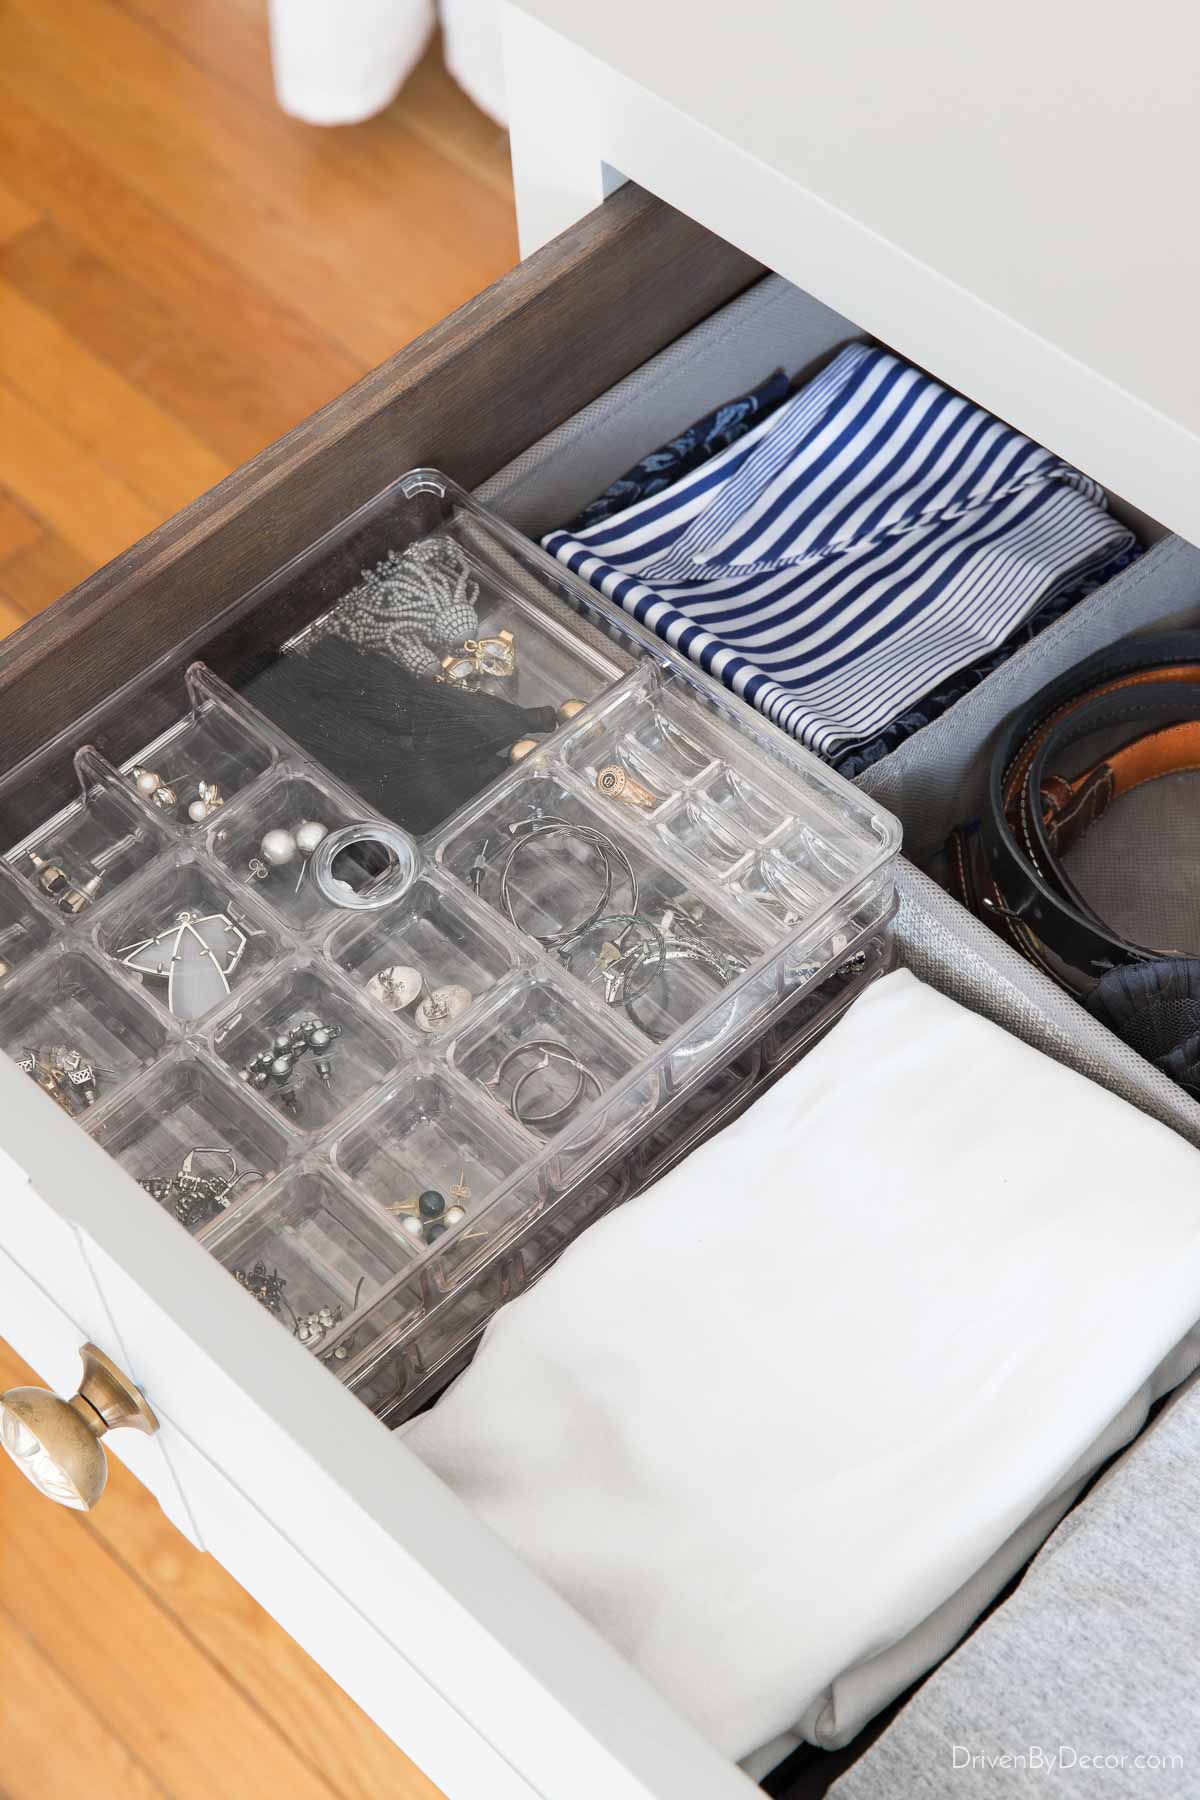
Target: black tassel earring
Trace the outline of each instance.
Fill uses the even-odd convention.
[[[560,717],[553,706],[524,708],[493,696],[427,680],[410,673],[393,659],[327,635],[300,654],[283,654],[243,687],[247,699],[379,813],[418,836],[436,827],[556,727]]]

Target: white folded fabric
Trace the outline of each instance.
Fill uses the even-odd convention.
[[[472,1365],[433,1411],[410,1424],[405,1440],[489,1525],[585,1615],[717,1748],[738,1759],[795,1724],[841,1674],[900,1641],[975,1572],[1040,1504],[1200,1314],[1200,1161],[1165,1127],[899,971],[870,989],[822,1044],[747,1113],[650,1191],[588,1230],[534,1289],[496,1315]]]

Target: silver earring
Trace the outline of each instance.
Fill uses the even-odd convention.
[[[55,900],[60,909],[72,916],[78,915],[95,897],[103,881],[103,874],[97,873],[82,883],[75,884],[59,866],[48,862],[33,850],[27,850],[26,854],[36,872],[37,884],[47,896]]]
[[[424,988],[424,980],[419,970],[408,965],[392,965],[377,972],[367,983],[367,990],[373,999],[390,1011],[398,1011],[411,1005],[420,998]]]
[[[299,1021],[295,1026],[276,1035],[270,1049],[258,1052],[240,1072],[240,1078],[255,1089],[262,1090],[270,1084],[276,1087],[284,1104],[293,1112],[297,1106],[293,1079],[296,1064],[307,1054],[312,1053],[314,1070],[324,1086],[331,1087],[333,1063],[329,1052],[333,1044],[342,1034],[342,1026],[325,1022],[311,1014]]]
[[[87,1061],[79,1050],[63,1045],[57,1045],[47,1049],[26,1049],[16,1058],[17,1066],[32,1079],[65,1111],[72,1114],[86,1110],[95,1105],[98,1095],[98,1079],[94,1065]]]
[[[277,1315],[286,1303],[284,1292],[287,1282],[278,1270],[269,1271],[264,1261],[260,1257],[253,1265],[249,1271],[234,1267],[232,1271],[235,1280],[244,1287],[270,1312]]]
[[[447,1032],[472,1004],[473,996],[470,990],[460,984],[449,984],[433,990],[420,1000],[414,1009],[413,1018],[419,1029],[430,1035],[439,1035]]]
[[[189,1231],[205,1223],[230,1206],[235,1189],[246,1180],[265,1178],[257,1169],[239,1171],[236,1155],[224,1146],[197,1146],[188,1151],[178,1171],[167,1177],[146,1177],[139,1183],[157,1203],[173,1211],[178,1221]],[[213,1157],[228,1165],[226,1170],[205,1174],[196,1170],[195,1159],[202,1156]]]

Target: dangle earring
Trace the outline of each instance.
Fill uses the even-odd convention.
[[[225,1146],[197,1146],[188,1151],[177,1172],[168,1177],[151,1176],[141,1179],[140,1184],[157,1203],[173,1211],[179,1223],[190,1231],[207,1222],[219,1211],[229,1209],[235,1189],[248,1179],[265,1180],[262,1172],[256,1169],[240,1171],[236,1156]],[[195,1169],[195,1159],[204,1156],[220,1159],[227,1164],[227,1172],[204,1174]]]

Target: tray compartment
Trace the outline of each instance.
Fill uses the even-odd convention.
[[[541,975],[516,979],[497,991],[480,1017],[453,1042],[450,1053],[453,1065],[500,1116],[512,1121],[512,1095],[517,1082],[527,1076],[518,1098],[522,1127],[543,1143],[571,1126],[581,1129],[587,1142],[596,1144],[608,1134],[629,1132],[651,1113],[658,1098],[658,1076],[651,1072],[628,1084],[625,1079],[638,1067],[642,1053],[637,1037],[615,1029],[612,1021],[579,1000],[557,980]],[[547,1043],[568,1048],[588,1075],[581,1084],[576,1065],[557,1054],[545,1062],[535,1046]],[[609,1089],[621,1089],[610,1101]]]
[[[408,1070],[342,1137],[335,1152],[338,1166],[353,1185],[390,1216],[409,1243],[413,1254],[420,1255],[452,1233],[474,1242],[491,1229],[487,1206],[492,1195],[530,1156],[535,1146],[523,1132],[499,1124],[491,1107],[477,1098],[468,1084],[437,1064]],[[420,1195],[433,1193],[440,1197],[441,1210],[419,1207]]]
[[[220,1009],[278,957],[282,946],[265,913],[213,873],[210,864],[193,851],[181,851],[156,863],[141,883],[127,892],[97,922],[93,938],[100,950],[121,970],[122,978],[141,987],[152,1002],[186,1027]]]
[[[67,1061],[65,1078],[52,1084],[65,1109],[82,1121],[115,1097],[127,1082],[151,1066],[164,1052],[171,1039],[170,1029],[145,1002],[83,950],[70,949],[41,957],[9,984],[0,1000],[0,1048],[25,1067],[31,1054],[44,1067],[48,1054],[61,1047],[76,1063],[77,1082],[70,1080],[71,1062]],[[81,1077],[90,1068],[94,1083]]]
[[[92,749],[83,748],[74,760],[80,791],[75,802],[8,856],[9,866],[30,885],[66,926],[87,926],[92,914],[153,861],[170,841],[168,832],[118,772]]]
[[[454,884],[434,875],[422,876],[395,906],[365,920],[352,919],[334,928],[326,947],[331,961],[364,992],[371,1003],[416,1024],[415,1009],[421,997],[443,987],[466,988],[472,997],[472,1007],[511,973],[526,952],[511,933],[498,929],[491,915]],[[386,970],[415,969],[421,980],[421,996],[401,1006],[396,1004],[407,990],[393,983],[391,990],[379,979]],[[470,1014],[464,1011],[458,1022],[459,1029]]]
[[[184,718],[147,747],[128,769],[129,780],[136,780],[135,768],[157,774],[176,797],[176,803],[164,811],[175,831],[192,838],[206,833],[212,819],[220,815],[271,768],[279,752],[267,733],[257,730],[238,709],[230,707],[199,670],[189,670],[187,680],[188,710]],[[205,790],[215,790],[216,804],[203,813],[196,804]]]
[[[379,1214],[342,1185],[324,1166],[305,1164],[287,1172],[271,1187],[216,1228],[206,1241],[215,1256],[264,1307],[309,1350],[316,1353],[378,1296],[380,1289],[404,1269],[410,1257],[409,1247]],[[330,1353],[334,1368],[349,1358],[351,1340],[343,1333]]]
[[[0,988],[29,961],[49,945],[55,934],[55,925],[42,912],[4,865],[0,863]]]
[[[495,1235],[489,1254],[475,1258],[475,1265],[424,1316],[389,1319],[388,1326],[354,1356],[343,1376],[355,1392],[391,1426],[412,1415],[461,1367],[497,1308],[522,1293],[581,1231],[628,1198],[632,1178],[623,1168],[528,1213],[519,1243],[507,1243]],[[385,1308],[376,1308],[367,1324],[373,1329]]]
[[[316,964],[295,958],[274,968],[263,982],[214,1024],[210,1039],[212,1050],[235,1079],[244,1082],[295,1131],[308,1136],[322,1132],[370,1095],[411,1051],[396,1027],[381,1024],[374,1013]],[[252,1063],[260,1054],[272,1058],[285,1057],[289,1040],[311,1020],[331,1034],[327,1041],[316,1041],[295,1059],[291,1074],[269,1074],[262,1084],[253,1079]]]
[[[191,1231],[198,1234],[228,1213],[243,1207],[286,1164],[291,1152],[290,1141],[267,1112],[215,1072],[194,1048],[184,1047],[140,1082],[91,1126],[92,1135],[137,1181],[170,1180],[188,1163],[196,1173],[228,1181],[227,1191],[211,1203],[177,1191],[159,1201]]]
[[[326,834],[363,819],[365,808],[332,783],[286,765],[258,784],[227,820],[223,817],[211,828],[210,849],[231,883],[242,886],[262,904],[281,916],[295,933],[307,937],[325,928],[338,911],[321,893],[312,877],[309,854],[296,845],[291,860],[282,864],[269,860],[262,843],[272,832],[292,837],[305,824],[322,826]]]

